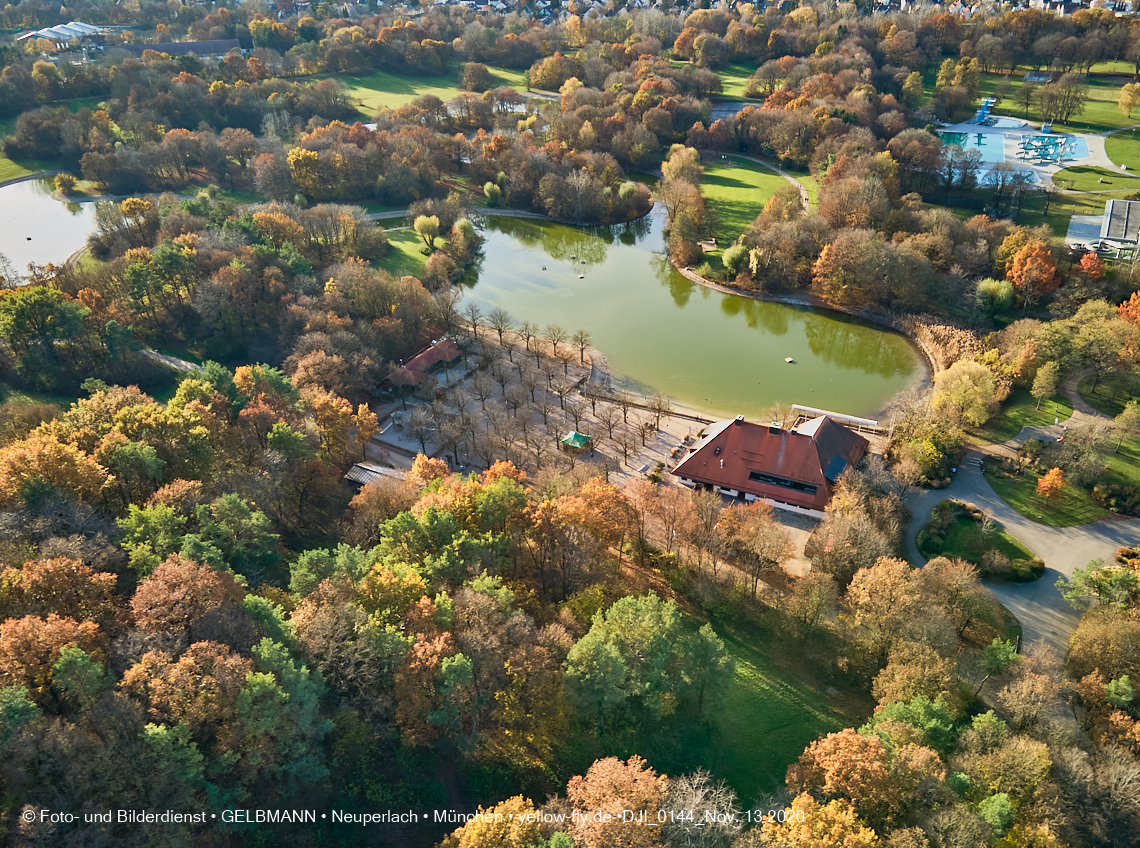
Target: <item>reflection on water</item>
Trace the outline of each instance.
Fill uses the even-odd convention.
[[[22,274],[29,263],[44,264],[50,262],[59,264],[85,245],[87,236],[94,225],[94,205],[89,203],[59,202],[49,197],[55,185],[51,179],[39,179],[13,184],[0,189],[0,249]]]
[[[612,228],[581,229],[523,219],[489,219],[483,262],[468,296],[487,309],[502,305],[515,320],[587,329],[606,357],[615,382],[642,392],[661,391],[686,404],[719,415],[760,416],[774,401],[805,404],[860,415],[875,415],[895,393],[922,377],[925,365],[904,337],[841,315],[720,293],[691,283],[671,267],[663,256],[662,216],[656,214],[635,223]]]

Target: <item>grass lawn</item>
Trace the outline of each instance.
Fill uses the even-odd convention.
[[[412,228],[407,228],[387,231],[390,244],[389,252],[379,261],[378,266],[396,277],[407,275],[421,276],[427,257],[419,251],[424,247],[424,243]],[[437,246],[441,243],[437,238]],[[386,222],[381,221],[381,226]]]
[[[724,99],[745,100],[759,104],[761,101],[745,98],[744,94],[745,86],[748,80],[755,72],[756,68],[738,64],[733,64],[717,72],[722,82],[722,92],[720,96]]]
[[[1012,393],[1002,406],[999,412],[983,427],[973,431],[973,434],[991,442],[1000,443],[1016,436],[1024,426],[1039,426],[1052,425],[1058,416],[1062,422],[1072,415],[1072,406],[1064,396],[1059,394],[1047,400],[1043,400],[1038,408],[1038,401],[1027,392],[1019,390]]]
[[[1095,133],[1121,128],[1140,122],[1137,118],[1124,115],[1117,106],[1122,83],[1093,75],[1088,78],[1088,99],[1083,113],[1067,124],[1055,124],[1055,131]],[[1027,119],[1025,109],[1017,100],[1017,92],[1024,84],[1024,70],[1016,74],[1005,75],[994,73],[981,74],[980,98],[994,96],[997,87],[1005,79],[1009,84],[1009,90],[992,113]],[[938,63],[934,63],[924,76],[924,92],[928,102],[933,95]],[[978,107],[976,102],[963,109],[954,117],[959,121],[968,119]],[[1027,120],[1040,121],[1041,116],[1036,107],[1031,105]]]
[[[960,517],[945,535],[941,556],[963,559],[969,561],[975,561],[977,554],[968,543],[978,528],[978,523],[966,517]],[[988,545],[1011,560],[1023,559],[1027,560],[1033,557],[1032,552],[1002,529],[996,529],[985,537]]]
[[[1140,138],[1136,137],[1135,131],[1130,129],[1114,133],[1105,140],[1106,154],[1113,163],[1140,172]]]
[[[417,77],[397,75],[378,70],[364,75],[341,75],[334,77],[346,85],[348,89],[348,95],[354,99],[364,115],[371,119],[381,107],[397,108],[423,95],[432,94],[446,101],[457,97],[461,92],[459,87],[462,71],[462,63],[446,75],[430,77]],[[525,92],[524,71],[489,67],[496,86],[510,86],[521,92]]]
[[[1104,463],[1109,469],[1107,482],[1114,484],[1134,486],[1140,484],[1140,437],[1131,437],[1120,440],[1118,436],[1111,441],[1114,448],[1119,444],[1119,448],[1104,455]]]
[[[1025,203],[1016,221],[1019,225],[1031,227],[1044,223],[1049,224],[1055,235],[1062,237],[1067,233],[1070,219],[1074,215],[1102,215],[1108,198],[1123,195],[1076,194],[1057,197],[1050,203],[1048,214],[1044,214],[1043,199],[1039,196],[1029,198]]]
[[[1055,184],[1064,188],[1090,192],[1127,191],[1140,191],[1140,176],[1134,177],[1127,176],[1101,168],[1081,166],[1075,166],[1062,169],[1054,174],[1052,179]]]
[[[1071,485],[1064,488],[1057,502],[1048,501],[1036,495],[1037,475],[1028,471],[1022,478],[1001,477],[987,474],[987,479],[995,492],[1026,518],[1050,526],[1065,527],[1091,522],[1110,516],[1111,512],[1097,505],[1081,487]]]
[[[66,410],[77,400],[79,396],[45,394],[17,389],[4,382],[0,381],[0,402],[13,402],[31,404],[56,404]]]
[[[730,244],[750,225],[768,200],[779,189],[790,184],[785,179],[761,164],[731,157],[726,161],[706,166],[702,193],[709,205],[716,210],[720,218],[718,243]]]
[[[819,736],[858,723],[864,716],[845,717],[826,707],[825,696],[784,668],[779,667],[761,651],[718,628],[718,633],[737,662],[736,672],[716,713],[718,750],[710,753],[714,761],[708,765],[716,775],[721,776],[734,788],[743,805],[754,801],[758,793],[772,791],[782,784],[788,766],[797,759],[807,745]]]
[[[1078,385],[1078,391],[1083,399],[1100,412],[1115,418],[1124,408],[1129,401],[1140,396],[1140,372],[1133,371],[1106,375],[1100,378],[1094,391],[1091,377]]]

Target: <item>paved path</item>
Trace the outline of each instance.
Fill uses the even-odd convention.
[[[1025,518],[994,492],[979,468],[967,461],[981,458],[977,452],[967,452],[965,466],[960,467],[951,486],[941,491],[922,491],[907,500],[914,517],[907,534],[907,546],[911,561],[923,565],[926,560],[918,551],[916,541],[918,531],[927,523],[931,509],[943,498],[953,498],[990,510],[1003,528],[1046,563],[1045,575],[1033,583],[987,584],[1023,624],[1023,642],[1043,641],[1063,653],[1080,616],[1064,600],[1054,585],[1059,576],[1071,577],[1075,569],[1099,557],[1110,563],[1117,546],[1140,544],[1140,519],[1108,519],[1080,526],[1061,528],[1042,525]]]
[[[193,373],[202,370],[202,366],[183,359],[166,354],[161,353],[149,348],[147,348],[141,351],[141,355],[154,361],[180,372],[187,373]]]
[[[919,530],[927,523],[931,509],[944,498],[954,498],[990,510],[1003,528],[1045,562],[1046,570],[1041,579],[1029,584],[988,584],[995,594],[1022,622],[1024,642],[1041,640],[1063,652],[1080,617],[1064,600],[1054,585],[1058,576],[1071,577],[1074,570],[1098,558],[1110,563],[1117,547],[1140,544],[1140,518],[1112,518],[1074,527],[1056,528],[1034,522],[1024,517],[996,494],[977,466],[973,464],[983,454],[1009,456],[1028,438],[1056,439],[1066,427],[1106,417],[1081,398],[1077,389],[1084,372],[1070,374],[1060,389],[1073,405],[1073,415],[1063,424],[1024,428],[1017,436],[999,445],[977,445],[968,452],[951,486],[941,491],[922,491],[907,500],[914,517],[907,534],[907,550],[913,562],[921,564],[926,561],[917,549],[916,538]]]

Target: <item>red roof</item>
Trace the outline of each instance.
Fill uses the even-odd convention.
[[[450,339],[444,339],[425,350],[404,364],[404,368],[413,372],[427,373],[434,366],[439,363],[453,362],[461,357],[461,352],[457,345]]]
[[[802,425],[796,431],[746,422],[740,419],[715,423],[697,447],[672,470],[675,475],[697,482],[809,508],[822,509],[830,499],[831,487],[846,467],[856,465],[862,458],[869,444],[866,439],[824,415]]]

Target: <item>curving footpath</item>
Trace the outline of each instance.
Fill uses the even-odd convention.
[[[976,464],[983,452],[992,454],[1009,452],[1032,436],[1056,438],[1062,431],[1061,424],[1044,427],[1027,427],[1008,442],[982,450],[972,448],[967,452],[951,486],[943,490],[923,490],[905,501],[912,512],[912,521],[907,533],[907,549],[911,560],[920,566],[927,561],[917,549],[916,539],[919,531],[927,522],[934,506],[944,498],[953,498],[990,510],[1003,528],[1045,562],[1046,569],[1042,577],[1032,583],[987,583],[989,587],[1003,604],[1017,616],[1023,627],[1023,643],[1041,641],[1055,648],[1063,655],[1080,616],[1063,598],[1054,584],[1059,576],[1072,577],[1074,570],[1098,558],[1110,563],[1117,547],[1140,544],[1140,518],[1110,518],[1082,525],[1060,528],[1040,524],[1021,515],[994,491]],[[1074,413],[1065,425],[1106,417],[1086,403],[1076,390],[1082,374],[1072,374],[1061,388],[1073,405]]]

